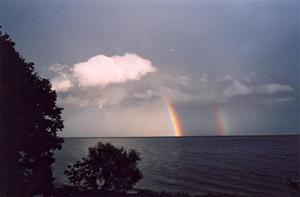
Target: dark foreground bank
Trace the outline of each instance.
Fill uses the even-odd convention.
[[[127,193],[112,192],[94,191],[79,191],[75,188],[70,186],[64,186],[58,189],[57,189],[54,196],[57,197],[100,197],[98,196],[105,197],[237,197],[238,195],[222,193],[210,193],[199,195],[191,195],[185,192],[178,192],[174,193],[170,192],[156,192],[149,190],[135,190],[131,192]]]

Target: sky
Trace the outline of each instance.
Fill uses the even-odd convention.
[[[55,1],[27,1],[0,1],[0,23],[3,32],[7,32],[16,43],[16,48],[27,61],[34,62],[37,72],[43,77],[50,79],[53,88],[58,94],[57,104],[64,108],[63,113],[65,128],[61,135],[77,137],[153,136],[238,135],[285,134],[300,134],[300,96],[299,91],[300,77],[300,5],[299,1],[282,0],[272,1],[134,1],[77,1],[73,0]]]

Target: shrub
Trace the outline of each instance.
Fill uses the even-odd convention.
[[[129,151],[121,147],[116,147],[108,143],[103,143],[99,142],[96,146],[89,148],[89,152],[87,158],[83,157],[81,161],[76,161],[73,165],[69,165],[65,173],[68,177],[70,183],[79,188],[82,188],[86,190],[96,190],[100,189],[104,191],[110,191],[123,192],[132,189],[135,184],[142,178],[142,174],[137,167],[137,161],[141,160],[139,153],[134,150]]]

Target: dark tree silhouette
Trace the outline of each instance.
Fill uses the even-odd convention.
[[[96,190],[100,189],[104,191],[124,192],[133,188],[133,186],[143,177],[137,166],[137,163],[140,159],[139,153],[134,150],[128,151],[122,147],[116,147],[108,143],[103,143],[99,142],[96,146],[89,148],[89,153],[87,158],[82,158],[82,160],[77,162],[71,166],[69,165],[65,173],[68,176],[69,180],[74,186],[88,190]]]
[[[41,78],[34,70],[34,64],[26,62],[15,49],[15,44],[7,34],[3,34],[0,30],[0,147],[0,196],[31,196],[35,194],[42,194],[46,196],[50,195],[53,190],[51,165],[54,161],[52,150],[60,149],[64,139],[57,136],[57,132],[63,130],[63,122],[61,118],[61,114],[62,108],[56,107],[56,92],[52,90],[49,80]]]

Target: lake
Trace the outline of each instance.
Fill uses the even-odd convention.
[[[222,192],[238,194],[289,196],[293,196],[288,187],[287,182],[288,177],[296,175],[300,173],[300,136],[233,136],[231,137],[182,137],[178,138],[174,137],[154,138],[66,138],[62,150],[55,152],[54,176],[56,184],[67,183],[67,178],[62,174],[67,166],[82,157],[87,155],[88,147],[94,146],[98,142],[109,142],[117,146],[122,146],[128,149],[134,149],[140,152],[142,159],[139,164],[139,168],[145,177],[134,187],[141,189],[150,189],[156,191],[169,191],[173,192],[182,191],[188,192],[192,194],[200,194],[208,192]]]

